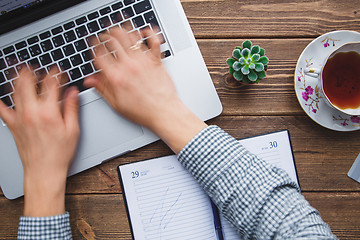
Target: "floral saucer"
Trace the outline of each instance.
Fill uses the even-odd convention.
[[[305,75],[304,70],[309,67],[321,69],[323,63],[329,54],[337,48],[346,43],[360,41],[360,33],[353,31],[335,31],[324,34],[312,41],[304,50],[298,60],[295,73],[295,81],[294,85],[297,98],[301,106],[310,118],[320,125],[327,128],[338,131],[353,131],[360,130],[360,116],[349,116],[331,107],[326,101],[320,90],[320,85],[317,78]]]

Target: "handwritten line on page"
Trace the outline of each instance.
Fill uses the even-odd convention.
[[[169,156],[161,158],[153,159],[125,165],[119,166],[119,171],[132,229],[134,239],[158,240],[172,239],[170,240],[197,239],[217,239],[211,202],[207,195],[196,181],[183,167],[177,160],[176,156]],[[256,154],[261,158],[270,163],[286,170],[293,179],[297,182],[296,172],[292,154],[291,146],[287,130],[278,132],[240,140],[241,143],[250,151]],[[223,216],[220,216],[222,227],[223,236],[225,240],[237,240],[241,238]]]

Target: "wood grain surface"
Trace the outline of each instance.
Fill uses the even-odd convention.
[[[300,185],[304,195],[311,205],[319,210],[323,218],[331,227],[334,233],[341,239],[360,239],[360,184],[345,176],[360,151],[360,132],[337,132],[321,127],[310,119],[303,111],[299,104],[294,91],[294,74],[297,60],[304,48],[315,38],[327,32],[335,30],[347,30],[360,31],[360,0],[305,0],[301,1],[269,0],[181,0],[184,8],[224,108],[222,115],[207,122],[221,127],[236,138],[242,138],[287,129],[290,133]],[[159,141],[69,178],[67,186],[66,206],[71,215],[71,223],[74,239],[132,239],[117,174],[116,167],[121,164],[172,154],[169,148],[163,142]],[[266,54],[270,59],[268,75],[260,84],[248,86],[241,85],[229,77],[226,61],[235,46],[240,45],[247,38],[266,49]],[[16,239],[18,221],[23,209],[23,198],[12,201],[7,200],[0,190],[0,239]]]

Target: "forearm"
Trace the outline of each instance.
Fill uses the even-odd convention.
[[[269,239],[274,237],[286,239],[300,237],[319,237],[334,238],[327,224],[323,222],[318,212],[310,206],[298,191],[296,185],[283,170],[272,167],[249,152],[232,137],[218,128],[213,126],[205,129],[189,142],[179,155],[179,161],[192,173],[228,220],[236,227],[244,239],[254,238],[263,239]]]

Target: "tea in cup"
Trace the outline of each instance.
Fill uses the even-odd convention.
[[[341,46],[332,52],[326,59],[322,65],[321,70],[313,68],[308,68],[304,70],[304,74],[319,78],[321,90],[327,101],[332,107],[348,115],[360,115],[360,42],[353,43],[348,43]]]

